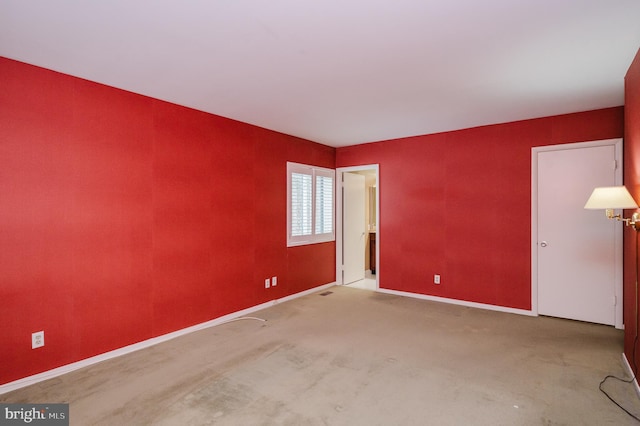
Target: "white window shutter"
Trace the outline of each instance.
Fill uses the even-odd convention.
[[[330,241],[335,240],[334,218],[335,214],[335,170],[321,168],[302,164],[287,162],[287,245],[292,246]]]
[[[313,206],[312,201],[312,175],[293,172],[291,175],[291,236],[312,235]]]
[[[316,207],[315,211],[316,213],[315,234],[325,234],[333,232],[333,178],[326,176],[316,176]]]

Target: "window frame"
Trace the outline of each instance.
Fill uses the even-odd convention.
[[[336,203],[335,195],[336,193],[336,187],[335,170],[321,167],[298,163],[291,162],[287,162],[287,247],[291,247],[305,245],[335,241],[336,229],[336,219],[335,215]],[[293,235],[292,222],[293,211],[292,188],[292,175],[295,173],[311,175],[311,187],[312,195],[310,199],[312,216],[311,229],[311,233],[307,235]],[[317,177],[327,177],[331,178],[332,185],[331,192],[331,231],[323,233],[316,233],[316,225],[318,215],[316,201],[317,203],[316,193]]]

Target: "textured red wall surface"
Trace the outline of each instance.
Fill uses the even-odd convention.
[[[381,287],[523,309],[530,309],[530,229],[531,147],[621,137],[623,132],[623,107],[525,121],[335,149],[20,63],[0,57],[0,366],[0,384],[76,361],[335,280],[335,243],[286,248],[286,160],[328,167],[380,163]],[[637,58],[627,77],[627,103],[631,84],[637,100],[639,80]],[[30,333],[45,329],[45,348],[30,349]],[[640,179],[628,155],[625,163],[640,194]],[[277,274],[279,286],[265,291],[263,279]],[[638,141],[638,114],[631,118],[626,111]],[[432,285],[434,273],[442,274],[442,286]],[[625,292],[629,291],[629,276],[625,277]]]
[[[624,156],[625,184],[637,202],[640,201],[640,49],[625,76],[625,151]],[[625,228],[624,268],[624,313],[625,335],[625,354],[633,368],[640,364],[640,353],[634,350],[634,345],[639,344],[635,340],[638,328],[636,281],[639,272],[636,270],[638,253],[636,244],[639,237],[632,228]],[[624,216],[629,217],[634,211],[627,211]],[[633,357],[635,352],[636,358],[635,363]]]
[[[0,57],[0,366],[1,384],[177,330],[277,298],[335,281],[335,243],[286,248],[286,161],[292,161],[334,168],[336,149],[6,59]],[[45,347],[31,350],[31,332],[45,330]],[[264,290],[264,278],[278,275],[278,287]]]
[[[531,147],[623,137],[623,107],[606,109],[481,127],[452,132],[380,142],[337,149],[336,167],[343,167],[378,163],[380,167],[380,284],[383,288],[527,310],[531,309]],[[441,274],[442,285],[433,284],[433,274]]]

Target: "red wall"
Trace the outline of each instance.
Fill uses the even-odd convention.
[[[531,309],[531,148],[538,146],[623,137],[623,107],[487,126],[452,132],[339,148],[337,152],[337,168],[378,163],[380,167],[380,284],[383,288],[527,310]],[[433,274],[442,274],[442,285],[433,285]]]
[[[334,168],[336,149],[9,60],[0,57],[0,366],[1,384],[186,327],[277,298],[335,281],[335,243],[292,248],[286,248],[286,160]],[[44,329],[46,347],[31,350],[31,333]],[[278,287],[264,290],[264,278],[278,276]]]
[[[624,179],[625,185],[637,201],[640,201],[640,50],[639,50],[625,77],[625,148],[624,165],[625,175]],[[636,299],[637,255],[636,238],[640,238],[632,228],[625,228],[624,271],[624,312],[625,334],[625,354],[630,363],[635,368],[633,359],[635,339],[638,328],[637,301]],[[636,353],[635,365],[640,365],[640,353]],[[630,216],[633,212],[628,210],[624,216]]]
[[[619,107],[336,149],[6,59],[0,58],[0,366],[1,384],[166,333],[335,280],[335,243],[286,248],[286,160],[328,167],[380,163],[381,287],[515,308],[530,309],[530,229],[531,147],[621,137],[626,113],[625,179],[635,197],[640,198],[640,61],[637,57],[626,78],[626,108]],[[633,311],[628,297],[634,278],[628,246],[625,255],[625,323]],[[45,348],[30,349],[30,333],[45,329]],[[264,279],[278,275],[278,287],[264,290]],[[632,333],[627,325],[625,350],[630,358]],[[435,273],[443,275],[440,287],[432,284]]]

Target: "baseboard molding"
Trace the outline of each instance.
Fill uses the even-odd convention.
[[[631,366],[627,358],[625,353],[623,352],[622,354],[622,358],[623,364],[627,373],[630,377],[634,377],[635,375]],[[637,378],[634,378],[633,382],[634,386],[634,388],[638,397],[640,398],[640,387],[638,383]]]
[[[488,310],[510,313],[528,316],[537,316],[536,314],[529,310],[518,309],[474,302],[465,301],[456,299],[445,298],[441,297],[408,292],[380,288],[376,291],[383,293],[432,301],[457,305]]]
[[[247,315],[266,308],[332,287],[337,284],[333,282],[278,299],[267,302],[219,317],[215,319],[143,341],[66,365],[40,373],[10,382],[0,386],[0,395],[15,390],[83,368],[111,359],[121,356],[165,342],[197,331],[216,326],[238,319]]]

